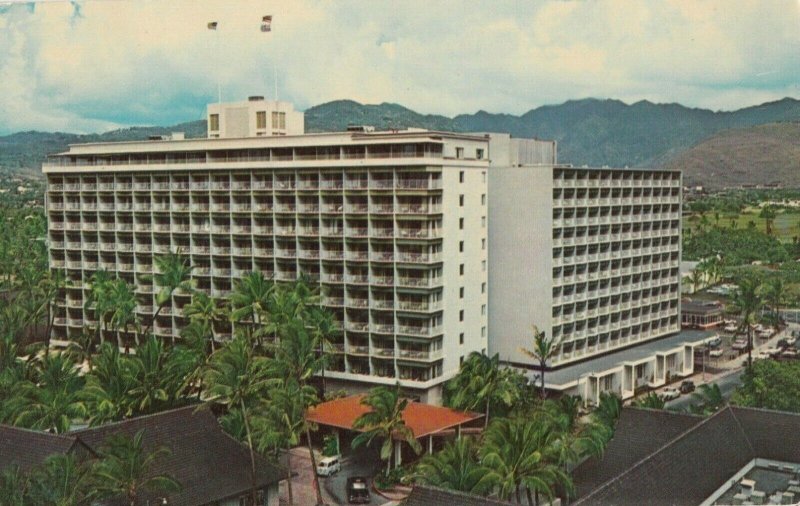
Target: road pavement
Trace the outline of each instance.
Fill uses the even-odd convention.
[[[390,502],[372,490],[372,477],[382,470],[382,463],[380,459],[378,444],[373,448],[361,448],[354,450],[343,459],[341,471],[329,477],[319,478],[326,493],[332,501],[331,504],[347,505],[346,496],[346,479],[351,476],[360,476],[367,477],[370,485],[371,500],[368,504],[372,506],[383,505]]]
[[[716,376],[717,379],[707,382],[708,384],[715,383],[719,386],[724,398],[728,400],[736,388],[740,383],[741,376],[745,369],[741,368],[722,376]],[[665,404],[665,409],[678,410],[688,410],[691,404],[699,402],[690,394],[686,394]],[[710,374],[706,376],[710,379]],[[700,380],[702,383],[702,374]]]

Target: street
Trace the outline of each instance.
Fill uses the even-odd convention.
[[[719,387],[725,399],[729,399],[736,387],[739,385],[741,376],[745,369],[739,369],[716,380],[708,383],[716,383]],[[690,405],[697,402],[691,394],[686,394],[674,400],[667,402],[665,406],[666,409],[677,410],[683,411],[688,410]]]
[[[333,500],[332,504],[347,504],[346,491],[346,481],[349,476],[362,476],[368,478],[370,488],[371,500],[368,504],[372,506],[382,505],[390,501],[372,490],[372,477],[382,469],[382,462],[380,458],[377,443],[374,448],[361,448],[352,451],[343,461],[341,471],[332,476],[319,479],[329,498]]]

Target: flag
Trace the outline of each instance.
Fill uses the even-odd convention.
[[[263,16],[262,20],[261,29],[262,32],[270,32],[271,30],[272,16],[270,15],[266,15],[268,16]]]
[[[218,23],[216,22],[210,22],[207,24],[207,28],[210,30],[216,30],[217,28]]]

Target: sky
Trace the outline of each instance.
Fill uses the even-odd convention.
[[[786,97],[800,98],[800,0],[518,0],[459,1],[441,0],[108,0],[19,2],[0,0],[0,135],[25,130],[99,132],[130,125],[167,125],[204,118],[206,104],[217,100],[218,83],[223,101],[243,100],[250,95],[275,96],[275,75],[279,97],[303,109],[332,100],[351,99],[363,103],[398,103],[422,113],[452,115],[482,111],[520,115],[535,107],[588,97],[617,99],[630,103],[643,100],[719,110],[732,110]],[[262,33],[260,28],[262,16],[273,15],[272,32]],[[219,23],[216,32],[206,28],[211,20]]]

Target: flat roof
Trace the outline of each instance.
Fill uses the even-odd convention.
[[[471,412],[460,411],[449,408],[437,406],[410,401],[403,412],[402,417],[417,439],[482,418],[482,414]],[[322,425],[360,432],[364,431],[353,428],[353,424],[358,417],[372,410],[361,402],[366,394],[358,394],[321,403],[314,407],[309,409],[306,415],[308,421]]]
[[[699,313],[703,314],[723,311],[725,306],[719,301],[713,300],[686,300],[686,299],[681,302],[681,311],[689,313]]]
[[[601,373],[621,366],[626,362],[636,361],[647,358],[661,352],[665,352],[686,343],[695,343],[713,336],[714,332],[698,330],[686,330],[664,338],[641,342],[624,349],[578,363],[565,366],[545,373],[545,383],[552,386],[564,385],[577,380],[583,376],[595,373]]]

